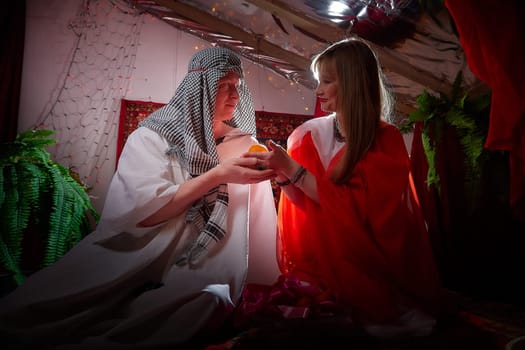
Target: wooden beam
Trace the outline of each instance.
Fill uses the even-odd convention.
[[[312,33],[328,42],[335,42],[349,36],[350,35],[334,23],[330,21],[324,21],[311,18],[291,8],[282,1],[278,0],[245,0],[279,17],[284,19],[297,26]],[[408,79],[418,83],[435,91],[449,95],[452,89],[451,84],[437,77],[430,73],[410,64],[393,50],[380,46],[368,41],[367,42],[375,51],[382,66],[386,69],[396,73]]]
[[[156,0],[157,4],[167,8],[178,14],[207,27],[208,27],[219,33],[226,35],[243,42],[247,45],[256,49],[258,53],[274,57],[290,64],[304,71],[308,71],[310,63],[309,59],[284,49],[279,46],[265,40],[263,34],[255,34],[247,32],[242,29],[220,19],[201,10],[196,7],[172,0]]]

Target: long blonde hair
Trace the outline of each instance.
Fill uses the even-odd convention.
[[[333,44],[313,58],[311,69],[316,77],[322,65],[333,65],[338,79],[337,113],[341,115],[339,127],[344,133],[347,147],[343,157],[335,167],[331,177],[333,183],[343,183],[348,180],[355,166],[364,156],[373,143],[381,119],[389,120],[392,102],[392,98],[385,85],[381,68],[375,54],[366,42],[355,38],[348,38]]]

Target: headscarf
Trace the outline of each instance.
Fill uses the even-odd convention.
[[[138,125],[150,128],[166,138],[170,146],[165,154],[176,158],[193,179],[219,164],[219,160],[213,130],[213,122],[217,89],[219,80],[230,71],[237,72],[241,78],[238,87],[239,99],[231,120],[225,123],[254,136],[256,132],[255,119],[252,97],[244,81],[241,59],[232,51],[222,47],[211,47],[197,52],[190,60],[187,73],[169,103],[154,112]],[[228,192],[227,184],[222,184],[207,193],[188,210],[186,221],[192,225],[195,238],[189,248],[176,262],[176,264],[195,266],[217,242],[225,237],[227,224]]]

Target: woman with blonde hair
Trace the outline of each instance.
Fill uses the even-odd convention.
[[[278,212],[280,281],[274,288],[295,296],[295,302],[287,301],[287,315],[315,318],[325,314],[347,317],[371,334],[380,336],[428,334],[432,331],[439,306],[440,284],[427,231],[411,181],[409,157],[400,131],[389,122],[391,102],[377,58],[367,43],[358,39],[351,38],[333,44],[314,57],[311,67],[318,80],[316,92],[322,109],[331,114],[306,121],[292,132],[287,141],[287,151],[270,141],[268,145],[270,152],[256,155],[266,167],[273,168],[277,172],[276,182],[282,189]],[[291,312],[294,308],[302,312]]]

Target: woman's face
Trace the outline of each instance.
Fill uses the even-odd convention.
[[[318,98],[320,105],[321,109],[326,112],[336,112],[337,104],[338,86],[338,82],[336,72],[333,64],[326,62],[320,63],[318,74],[318,86],[316,90],[316,94]]]
[[[214,121],[223,121],[231,119],[237,103],[239,98],[239,94],[237,90],[239,86],[239,77],[238,73],[234,72],[229,72],[220,79],[218,84],[216,98]]]

